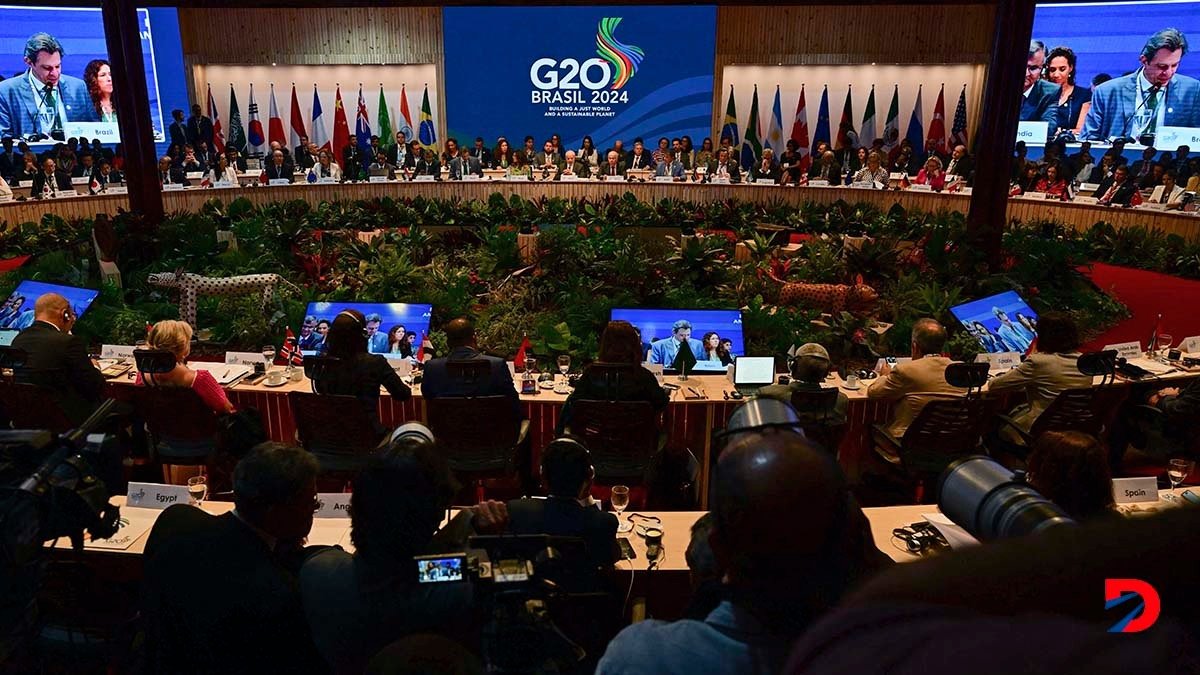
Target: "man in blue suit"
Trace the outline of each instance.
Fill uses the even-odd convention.
[[[98,121],[98,115],[83,80],[62,73],[63,48],[56,38],[46,33],[36,33],[29,38],[24,48],[24,61],[30,69],[26,73],[0,82],[0,136],[9,136],[15,138],[28,137],[38,134],[44,137],[62,139],[64,125],[69,121],[88,122]]]
[[[1020,121],[1047,121],[1047,138],[1053,138],[1057,129],[1057,105],[1060,93],[1060,87],[1042,79],[1046,53],[1044,44],[1037,40],[1031,40],[1029,47],[1024,84],[1024,91],[1020,117]]]
[[[706,356],[702,343],[698,340],[691,338],[692,326],[688,320],[677,320],[672,327],[672,338],[656,341],[651,348],[650,364],[662,364],[669,368],[674,362],[680,348],[685,345],[699,361]]]
[[[365,316],[366,326],[365,326],[368,343],[368,352],[376,354],[386,354],[388,351],[388,337],[386,333],[379,330],[382,320],[381,314],[376,313],[372,313]]]
[[[424,365],[421,386],[421,394],[426,400],[440,397],[483,396],[501,395],[508,399],[511,406],[514,420],[522,419],[519,396],[506,362],[501,358],[484,355],[478,350],[472,321],[465,318],[458,318],[448,322],[444,328],[450,350],[448,357],[432,359]],[[487,379],[467,381],[457,380],[449,374],[448,361],[470,361],[485,360],[489,366],[489,375]]]
[[[1107,81],[1093,89],[1092,105],[1084,123],[1083,139],[1106,140],[1116,137],[1140,138],[1145,135],[1153,135],[1163,126],[1200,128],[1200,81],[1177,73],[1181,61],[1188,49],[1186,37],[1176,29],[1168,28],[1157,32],[1147,40],[1139,57],[1142,67],[1133,73]]]

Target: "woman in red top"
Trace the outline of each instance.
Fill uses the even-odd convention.
[[[1059,176],[1059,166],[1053,163],[1046,166],[1046,176],[1038,181],[1035,191],[1045,193],[1049,197],[1055,197],[1062,200],[1067,200],[1068,185],[1066,179]]]
[[[929,184],[932,190],[939,191],[944,188],[946,179],[941,160],[935,156],[931,156],[926,161],[924,166],[913,181],[914,184]]]
[[[234,408],[228,399],[224,390],[208,371],[190,369],[186,364],[186,359],[190,352],[190,344],[193,333],[191,326],[187,322],[167,320],[154,325],[147,337],[148,348],[172,352],[176,359],[176,365],[174,369],[166,373],[154,375],[144,380],[140,371],[137,376],[137,385],[187,387],[194,390],[205,404],[217,413],[233,413]]]

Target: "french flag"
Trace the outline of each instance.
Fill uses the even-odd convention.
[[[331,143],[325,126],[321,104],[316,85],[314,84],[313,98],[310,127],[311,131],[310,141],[321,149],[331,151]]]

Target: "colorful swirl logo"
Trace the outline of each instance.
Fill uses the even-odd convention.
[[[615,90],[623,87],[636,73],[644,57],[644,51],[639,47],[622,44],[615,37],[613,33],[623,18],[602,18],[599,25],[596,41],[597,55],[609,62],[615,68],[611,88]]]

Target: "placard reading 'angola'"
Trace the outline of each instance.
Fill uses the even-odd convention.
[[[712,6],[592,6],[584,7],[448,7],[443,10],[448,133],[462,141],[482,137],[489,148],[502,135],[519,146],[525,135],[533,135],[538,144],[557,133],[568,148],[579,148],[584,136],[589,134],[598,148],[607,147],[616,139],[692,136],[696,142],[708,134],[711,118],[716,9]]]

